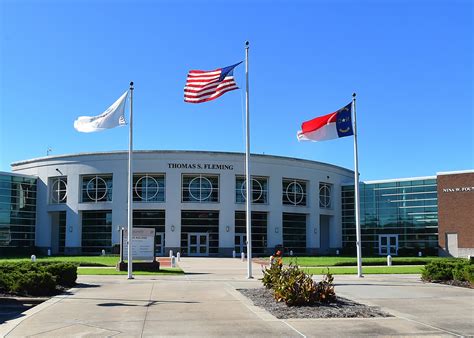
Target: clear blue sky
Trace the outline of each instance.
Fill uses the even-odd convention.
[[[128,128],[119,128],[91,134],[78,133],[73,128],[73,122],[79,115],[99,115],[126,90],[131,79],[135,82],[134,103],[134,149],[167,149],[244,151],[243,105],[245,82],[243,65],[237,67],[235,75],[242,90],[231,92],[212,102],[195,105],[183,103],[183,88],[188,69],[207,70],[230,65],[244,59],[244,40],[250,40],[251,120],[252,152],[304,158],[330,163],[353,169],[353,141],[351,137],[318,143],[298,143],[295,135],[303,121],[332,112],[350,102],[352,92],[357,92],[357,105],[361,178],[365,180],[432,175],[439,171],[474,169],[473,54],[473,1],[468,1],[139,1],[52,1],[0,0],[0,81],[0,170],[9,171],[11,162],[44,156],[48,147],[52,147],[52,155],[94,151],[125,150],[128,146]]]

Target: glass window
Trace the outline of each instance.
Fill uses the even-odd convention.
[[[196,202],[200,203],[219,202],[219,176],[215,175],[182,175],[182,202]]]
[[[325,208],[327,209],[332,208],[332,201],[331,197],[332,189],[332,185],[327,183],[320,183],[319,186],[319,202],[320,208]]]
[[[133,184],[133,202],[165,202],[165,176],[162,174],[140,174],[138,175],[134,175]]]
[[[264,177],[252,177],[252,203],[257,204],[266,204],[268,200],[267,201],[268,195],[268,178]],[[245,203],[246,199],[246,178],[239,176],[236,179],[236,185],[235,189],[236,203]]]
[[[287,213],[283,213],[283,245],[287,251],[292,250],[296,255],[300,255],[305,254],[306,250],[306,214]]]
[[[103,202],[112,201],[112,175],[95,175],[91,176],[82,176],[82,202]]]
[[[287,205],[291,205],[306,206],[307,193],[306,190],[307,183],[306,181],[291,179],[283,179],[282,184],[283,189],[282,192],[282,198],[283,204]]]
[[[67,178],[65,177],[60,177],[56,178],[52,178],[50,181],[50,202],[53,204],[57,204],[66,203],[67,201]]]
[[[111,246],[112,224],[112,211],[82,211],[82,252],[87,253],[100,253],[102,249],[103,249],[110,253]]]

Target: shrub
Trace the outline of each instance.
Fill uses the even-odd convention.
[[[305,273],[296,266],[291,265],[287,268],[282,270],[279,280],[273,288],[276,301],[284,301],[289,306],[312,304],[318,301],[318,297],[316,285],[312,278],[312,276]]]
[[[426,281],[447,281],[451,280],[466,281],[474,282],[474,267],[467,260],[461,259],[452,259],[454,260],[433,261],[425,265],[422,271],[422,279]]]
[[[51,273],[56,279],[56,283],[61,286],[70,287],[74,286],[77,278],[77,268],[76,264],[63,262],[65,263],[53,263],[44,265],[44,271]]]
[[[264,286],[268,289],[271,289],[277,284],[281,274],[282,266],[283,265],[279,264],[276,260],[273,260],[270,266],[270,268],[266,268],[262,270],[263,274],[262,282]]]
[[[329,270],[329,268],[327,273],[323,278],[317,285],[317,287],[318,301],[322,303],[330,303],[335,301],[336,300],[336,296],[333,282],[334,278],[332,274],[330,274]]]
[[[12,273],[16,275],[10,287],[12,292],[34,296],[46,296],[54,294],[56,291],[56,282],[54,278],[50,273],[46,272],[34,272],[20,273]]]

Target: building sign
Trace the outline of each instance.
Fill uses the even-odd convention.
[[[234,169],[233,165],[229,164],[220,164],[200,163],[168,163],[168,168],[173,169],[194,169],[215,170],[234,170]]]
[[[474,187],[456,187],[452,188],[443,188],[443,193],[463,192],[474,192]]]
[[[132,237],[132,256],[133,260],[139,260],[154,261],[155,257],[155,228],[133,228]],[[128,232],[126,228],[123,232],[123,241],[122,239],[123,247],[123,259],[128,261],[128,248],[127,246]]]

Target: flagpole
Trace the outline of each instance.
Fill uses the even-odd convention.
[[[130,111],[129,134],[129,141],[128,164],[128,265],[128,279],[134,279],[132,274],[133,270],[132,243],[133,220],[132,215],[132,187],[133,183],[132,164],[133,142],[133,92],[134,88],[133,86],[133,82],[130,82]]]
[[[249,108],[249,76],[248,72],[249,68],[249,62],[248,58],[249,54],[249,41],[246,41],[245,43],[246,59],[245,57],[246,63],[245,73],[246,75],[246,165],[246,228],[247,250],[247,278],[249,279],[253,278],[252,273],[252,246],[251,223],[251,202],[252,182],[250,172],[250,131]]]
[[[360,206],[359,183],[358,156],[357,136],[356,115],[356,93],[353,93],[352,98],[352,106],[354,126],[354,159],[355,173],[354,177],[355,195],[355,207],[356,229],[356,239],[357,261],[357,273],[358,277],[363,277],[362,272],[362,260],[361,239],[360,216]]]

